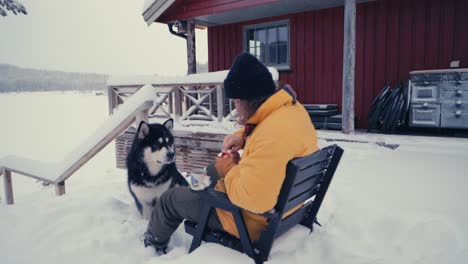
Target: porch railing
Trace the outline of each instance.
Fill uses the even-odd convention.
[[[199,120],[221,122],[225,119],[232,121],[236,119],[236,112],[233,103],[224,96],[223,89],[223,83],[228,71],[214,72],[188,75],[181,77],[165,77],[153,76],[127,77],[111,77],[108,82],[109,113],[110,113],[139,89],[146,84],[150,84],[154,87],[156,98],[153,106],[148,113],[149,117],[167,118],[172,117],[177,121],[194,120]],[[278,71],[274,68],[269,68],[276,83],[278,80]]]
[[[0,158],[0,175],[4,174],[4,190],[5,200],[7,204],[14,204],[12,177],[12,173],[33,178],[48,184],[54,184],[57,196],[65,194],[65,181],[106,146],[118,136],[126,131],[135,121],[139,124],[139,120],[145,120],[148,110],[153,104],[153,88],[148,85],[144,85],[136,94],[117,110],[106,120],[85,140],[60,161],[56,162],[44,162],[16,156],[12,155]]]

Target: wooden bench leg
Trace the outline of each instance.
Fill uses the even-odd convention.
[[[61,196],[61,195],[65,194],[65,182],[60,182],[56,184],[55,187],[56,194],[57,196]]]
[[[4,176],[4,187],[5,199],[7,204],[14,204],[13,190],[12,186],[11,171],[4,169],[3,178]]]

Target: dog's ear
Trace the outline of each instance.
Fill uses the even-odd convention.
[[[171,131],[173,130],[174,124],[173,119],[171,118],[164,122],[163,126],[164,126]]]
[[[149,127],[147,123],[143,121],[140,122],[137,132],[139,140],[140,139],[144,139],[149,133]]]

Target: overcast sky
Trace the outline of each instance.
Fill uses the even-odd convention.
[[[20,0],[26,7],[29,14],[27,16],[8,13],[8,17],[0,17],[0,63],[7,63],[22,67],[79,72],[91,72],[111,74],[146,74],[177,75],[186,74],[187,69],[186,48],[185,40],[169,33],[166,25],[155,23],[148,27],[142,18],[143,0]],[[196,30],[197,61],[203,63],[207,62],[207,30]]]

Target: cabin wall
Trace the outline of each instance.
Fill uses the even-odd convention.
[[[362,128],[367,127],[367,114],[373,99],[388,81],[394,84],[401,80],[408,80],[410,71],[416,70],[448,68],[451,60],[461,60],[461,67],[468,67],[468,2],[464,0],[381,0],[357,5],[356,30],[356,59],[355,104],[356,126]],[[280,71],[280,83],[290,83],[297,91],[300,102],[317,104],[324,103],[341,105],[343,45],[343,7],[340,7],[270,18],[208,28],[209,71],[227,70],[238,53],[242,52],[242,26],[284,19],[290,19],[291,58],[290,71]]]

